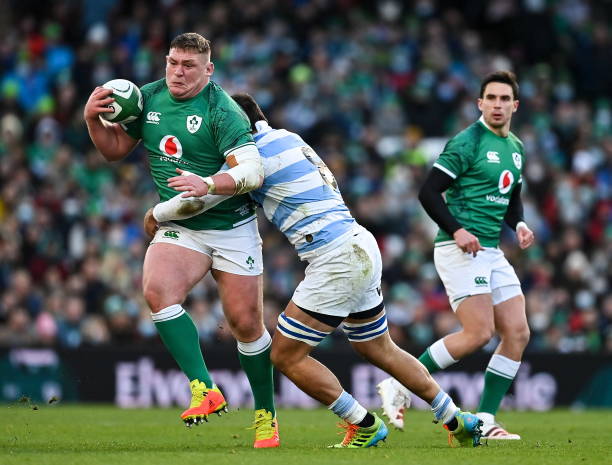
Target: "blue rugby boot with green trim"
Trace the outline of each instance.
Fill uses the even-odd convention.
[[[481,445],[480,439],[482,435],[482,431],[483,421],[474,414],[467,412],[458,411],[455,415],[458,425],[456,429],[451,432],[446,424],[443,427],[449,431],[448,443],[453,448],[455,439],[458,442],[460,447],[476,447]]]

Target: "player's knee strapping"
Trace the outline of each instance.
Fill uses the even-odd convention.
[[[380,317],[373,321],[361,323],[348,323],[346,322],[342,324],[342,329],[345,333],[351,342],[363,342],[371,340],[383,334],[388,331],[386,314],[382,314]]]
[[[286,316],[284,312],[279,315],[277,328],[280,332],[280,333],[289,338],[297,340],[316,347],[326,336],[333,331],[326,332],[313,329],[293,318]]]

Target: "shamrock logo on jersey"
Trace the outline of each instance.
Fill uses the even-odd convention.
[[[512,155],[513,161],[516,167],[516,168],[520,170],[522,165],[522,158],[520,154],[516,152],[513,152]]]
[[[187,129],[190,133],[194,134],[193,133],[197,132],[201,125],[202,121],[203,118],[199,116],[195,115],[189,115],[191,116],[187,116],[186,125],[187,125]]]

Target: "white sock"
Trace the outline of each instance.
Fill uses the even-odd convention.
[[[151,317],[154,322],[157,323],[177,318],[183,315],[186,312],[180,304],[175,304],[170,306],[163,309],[156,313],[151,312]]]
[[[451,355],[445,345],[443,339],[440,339],[430,346],[428,350],[430,355],[434,361],[440,368],[440,369],[444,369],[453,364],[457,362]]]
[[[432,411],[436,420],[441,421],[445,424],[452,420],[455,415],[459,409],[456,406],[453,401],[447,393],[441,390],[434,399],[431,403]]]
[[[337,399],[327,407],[337,415],[351,424],[358,424],[364,419],[368,411],[356,401],[350,394],[345,391],[343,391]]]
[[[271,345],[272,340],[270,335],[266,329],[264,332],[257,340],[250,342],[245,342],[237,341],[237,346],[240,353],[247,356],[254,356],[259,354],[263,352],[268,349]]]
[[[521,362],[512,360],[502,355],[498,354],[494,354],[491,358],[489,363],[487,367],[487,371],[499,376],[510,379],[514,379],[519,368],[520,368]]]

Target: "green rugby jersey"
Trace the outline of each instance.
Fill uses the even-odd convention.
[[[164,78],[143,86],[141,90],[143,97],[143,110],[139,119],[125,125],[126,132],[135,139],[141,139],[148,153],[151,173],[162,202],[175,196],[178,192],[167,186],[167,179],[177,175],[175,169],[179,168],[201,176],[211,176],[221,169],[230,150],[248,144],[254,144],[249,121],[241,109],[222,88],[213,82],[209,82],[199,94],[187,100],[177,100],[169,92]],[[211,229],[218,230],[227,230],[253,219],[255,207],[249,196],[245,194],[227,200],[202,214],[176,223],[193,230]]]
[[[481,119],[459,133],[448,142],[434,166],[452,177],[454,181],[446,192],[446,203],[451,213],[462,226],[477,237],[482,245],[488,247],[496,247],[499,243],[499,238],[503,220],[506,213],[512,192],[518,183],[522,183],[522,170],[524,163],[523,144],[511,131],[507,137],[500,137],[487,128]],[[440,229],[435,239],[435,243],[453,240],[452,236]]]

